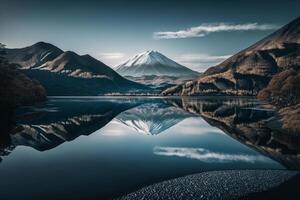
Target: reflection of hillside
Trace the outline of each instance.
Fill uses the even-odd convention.
[[[273,122],[277,120],[275,116],[275,112],[271,110],[260,108],[255,100],[243,98],[241,99],[236,98],[224,99],[218,98],[202,99],[184,99],[180,102],[176,102],[176,105],[187,111],[200,114],[210,125],[217,127],[232,137],[247,145],[252,147],[268,155],[281,162],[285,165],[291,168],[300,168],[300,159],[297,157],[300,152],[300,138],[295,136],[280,132],[269,125],[271,121]]]
[[[76,116],[71,117],[64,121],[58,121],[54,123],[47,124],[31,125],[19,125],[20,131],[17,132],[11,135],[11,140],[14,145],[21,145],[30,146],[40,151],[50,149],[66,141],[71,141],[81,135],[88,135],[101,128],[107,124],[114,116],[118,114],[115,110],[110,112],[101,114],[99,114]]]
[[[67,141],[71,141],[82,135],[88,135],[102,128],[120,113],[124,111],[140,104],[142,102],[136,101],[115,101],[105,100],[100,102],[63,100],[61,101],[54,101],[40,108],[32,108],[25,112],[22,112],[21,119],[18,120],[18,125],[13,128],[9,133],[2,134],[0,155],[8,155],[15,147],[20,145],[25,146],[29,146],[40,151],[51,149]]]
[[[184,119],[194,115],[159,99],[113,99],[105,98],[100,100],[94,99],[60,99],[51,99],[47,104],[39,106],[23,108],[17,112],[17,125],[8,126],[7,128],[2,127],[2,132],[0,140],[0,156],[8,155],[16,146],[28,146],[40,151],[49,150],[67,141],[71,141],[82,135],[88,135],[102,128],[114,118],[118,121],[130,127],[139,132],[154,135],[158,134],[167,129],[175,125]]]
[[[175,125],[186,118],[193,116],[193,115],[177,107],[163,103],[159,102],[156,103],[146,103],[121,113],[121,114],[116,117],[117,121],[139,132],[150,135],[157,135],[169,128]]]

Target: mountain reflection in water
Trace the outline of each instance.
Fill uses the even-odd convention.
[[[187,118],[195,116],[195,115],[184,111],[181,108],[175,107],[167,103],[161,102],[156,103],[146,103],[125,111],[120,114],[116,117],[117,121],[127,126],[132,128],[138,132],[143,133],[149,135],[157,135],[161,133],[171,127],[177,124],[183,120]]]
[[[300,138],[292,135],[284,134],[272,129],[268,124],[276,117],[276,113],[271,109],[254,99],[242,98],[232,98],[209,97],[205,98],[104,98],[77,98],[73,99],[67,98],[52,98],[46,104],[33,107],[25,107],[17,111],[17,124],[10,132],[4,133],[8,139],[2,140],[1,151],[1,155],[7,155],[18,145],[29,146],[39,151],[43,151],[51,149],[67,141],[71,141],[82,135],[88,135],[102,128],[112,120],[131,128],[137,132],[149,135],[157,135],[161,133],[185,119],[191,117],[200,116],[212,126],[219,128],[225,133],[237,140],[257,150],[281,163],[289,168],[295,168],[299,169],[300,164],[298,156],[300,149]],[[162,155],[170,155],[170,149],[177,157],[184,149],[178,150],[170,148],[157,148],[154,153]],[[199,149],[191,151],[199,153]]]
[[[271,107],[251,98],[217,97],[186,98],[98,97],[51,97],[46,103],[29,107],[22,107],[16,111],[14,120],[1,127],[0,150],[0,177],[0,196],[5,199],[40,199],[70,199],[111,199],[154,183],[169,179],[210,170],[247,169],[299,169],[299,138],[286,134],[281,133],[270,125],[276,121],[276,113]],[[18,188],[18,193],[12,193],[10,188]],[[41,188],[33,193],[31,188]],[[25,180],[27,184],[18,184]]]
[[[175,105],[189,112],[198,114],[212,126],[219,128],[225,133],[237,140],[276,160],[290,169],[300,169],[300,160],[299,156],[300,150],[300,137],[298,136],[280,132],[277,128],[271,125],[273,123],[279,123],[277,114],[274,110],[270,108],[270,105],[263,105],[255,99],[241,98],[203,98],[201,99],[193,98],[191,99],[182,99],[178,101],[175,101]]]
[[[269,121],[273,119],[276,114],[272,109],[266,108],[255,99],[241,98],[223,98],[215,97],[213,98],[195,98],[181,99],[173,98],[167,99],[153,98],[132,98],[126,99],[122,98],[80,99],[76,99],[53,98],[44,105],[33,107],[26,107],[17,111],[17,125],[7,134],[9,139],[2,141],[2,155],[6,155],[18,145],[29,146],[40,151],[51,149],[67,141],[71,141],[82,135],[88,135],[102,128],[113,119],[118,122],[127,126],[140,133],[151,135],[157,135],[187,118],[199,115],[212,126],[217,127],[230,136],[247,145],[280,162],[290,168],[299,168],[300,163],[298,157],[300,140],[298,137],[281,133],[273,129],[268,126]]]

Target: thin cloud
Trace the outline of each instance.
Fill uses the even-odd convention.
[[[233,55],[224,55],[216,56],[205,54],[183,54],[178,58],[180,62],[185,62],[196,63],[194,62],[203,63],[216,63],[221,62],[232,56]]]
[[[124,57],[125,55],[122,53],[118,53],[112,52],[114,53],[102,53],[98,54],[99,58],[106,59],[104,60],[120,59]]]
[[[153,149],[155,155],[170,156],[180,157],[194,159],[209,163],[218,162],[228,162],[237,161],[253,163],[258,162],[267,162],[270,160],[264,156],[258,155],[236,154],[232,154],[216,152],[213,152],[203,148],[199,148],[171,147],[161,147],[157,146],[159,147],[154,147],[154,151]]]
[[[256,30],[260,31],[273,30],[278,28],[279,26],[278,25],[270,24],[264,24],[252,23],[240,24],[218,23],[214,23],[212,24],[203,24],[199,26],[177,31],[158,32],[154,32],[153,36],[154,36],[155,39],[168,39],[185,38],[189,38],[202,37],[206,36],[211,33],[222,32],[243,31],[251,31]]]
[[[183,65],[184,65],[193,69],[193,70],[200,71],[205,71],[208,67],[216,65],[222,62],[228,58],[232,56],[233,55],[218,55],[200,54],[183,54],[183,55],[178,56],[176,60]]]

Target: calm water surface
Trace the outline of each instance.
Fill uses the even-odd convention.
[[[274,115],[274,111],[263,106],[256,99],[242,98],[193,98],[189,99],[131,98],[80,98],[76,97],[68,98],[52,97],[47,103],[33,107],[24,107],[17,111],[17,127],[8,135],[8,139],[2,146],[0,168],[0,199],[110,199],[137,189],[155,182],[199,172],[214,170],[237,169],[284,169],[286,167],[265,154],[234,139],[243,130],[250,134],[258,123]]]

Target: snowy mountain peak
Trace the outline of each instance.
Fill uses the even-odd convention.
[[[152,50],[148,50],[133,57],[129,59],[125,62],[118,66],[117,69],[124,66],[127,67],[143,65],[150,65],[161,64],[174,67],[182,67],[182,66],[170,59],[165,56],[157,51]]]
[[[155,75],[159,76],[164,75],[174,76],[191,75],[198,75],[198,73],[193,71],[188,68],[187,68],[168,58],[159,52],[153,50],[149,50],[142,53],[136,55],[126,61],[115,68],[117,72],[118,72],[122,75],[127,76],[134,76]]]
[[[144,53],[149,53],[147,54],[154,53],[160,53],[157,51],[152,50],[148,50]]]
[[[143,53],[146,54],[150,56],[155,56],[153,57],[157,56],[162,57],[162,56],[166,57],[159,52],[154,50],[149,50]]]

